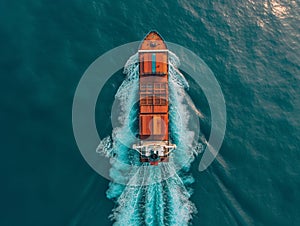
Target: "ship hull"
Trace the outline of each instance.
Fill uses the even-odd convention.
[[[168,72],[168,50],[166,44],[158,33],[152,30],[145,38],[141,44],[139,50],[139,133],[140,143],[134,147],[140,152],[140,162],[150,162],[151,165],[156,165],[160,162],[168,162],[170,150],[174,150],[174,145],[170,145],[169,136],[169,107]]]

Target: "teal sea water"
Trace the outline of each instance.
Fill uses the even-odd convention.
[[[98,56],[119,45],[142,39],[149,30],[156,29],[167,41],[177,43],[191,50],[201,57],[214,73],[224,93],[227,111],[227,128],[225,138],[218,157],[206,171],[199,173],[198,166],[201,155],[193,163],[191,169],[195,182],[191,186],[194,190],[191,200],[198,210],[191,221],[191,225],[300,225],[300,163],[300,91],[300,26],[300,4],[297,0],[193,1],[54,1],[40,0],[16,1],[0,0],[0,18],[1,150],[0,225],[82,225],[91,226],[112,224],[108,217],[116,204],[105,196],[109,182],[92,170],[80,155],[72,132],[72,102],[76,87],[84,71]],[[112,129],[109,120],[111,103],[124,77],[120,71],[111,78],[99,98],[106,106],[97,106],[97,124],[99,133],[103,138],[111,134]],[[187,75],[190,86],[188,92],[197,107],[206,117],[201,123],[201,133],[209,137],[210,111],[202,92]]]

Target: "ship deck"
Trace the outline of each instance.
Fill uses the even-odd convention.
[[[141,43],[139,51],[139,58],[140,64],[139,71],[140,85],[139,89],[140,93],[140,99],[139,130],[140,139],[144,140],[159,141],[169,141],[168,125],[169,123],[168,114],[168,52],[166,44],[157,32],[150,32]]]

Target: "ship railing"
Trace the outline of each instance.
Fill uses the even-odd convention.
[[[168,54],[169,50],[167,49],[154,49],[152,50],[138,50],[139,53],[152,53],[163,52],[167,52]]]

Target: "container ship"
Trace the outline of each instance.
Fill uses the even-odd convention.
[[[170,153],[176,148],[176,145],[170,143],[169,134],[169,107],[168,74],[168,49],[162,37],[155,31],[151,31],[146,36],[142,42],[138,50],[139,60],[139,139],[139,143],[133,145],[133,149],[137,150],[140,154],[140,162],[148,162],[152,165],[157,165],[161,162],[168,162]]]

